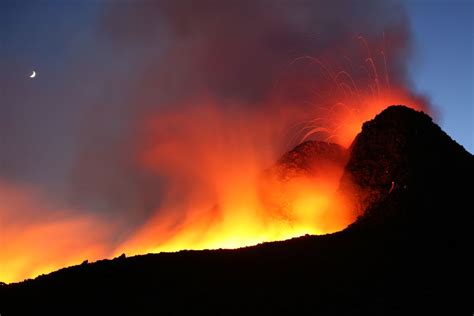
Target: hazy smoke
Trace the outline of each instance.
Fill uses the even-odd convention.
[[[394,1],[255,1],[173,1],[104,1],[93,15],[89,25],[84,26],[87,36],[77,34],[77,43],[64,43],[66,49],[61,66],[45,75],[40,71],[36,82],[4,84],[0,108],[1,154],[0,175],[9,181],[34,182],[59,199],[102,214],[124,219],[128,228],[143,222],[162,202],[162,193],[169,178],[148,173],[137,162],[144,135],[143,125],[147,118],[174,115],[191,116],[205,99],[213,100],[230,119],[237,112],[242,120],[256,113],[273,124],[280,123],[279,132],[284,132],[288,126],[304,114],[311,113],[311,106],[306,103],[307,96],[315,91],[328,91],[332,85],[320,69],[315,70],[304,63],[290,64],[301,56],[317,57],[336,67],[352,68],[354,76],[369,80],[357,67],[367,57],[368,51],[356,38],[362,34],[380,62],[379,50],[384,48],[391,82],[407,85],[406,62],[409,52],[409,26],[402,8]],[[273,146],[283,149],[284,141],[275,138]],[[160,137],[165,138],[174,131],[164,129]]]
[[[114,130],[116,142],[97,145],[97,137],[104,134],[104,122],[109,121],[110,111],[92,114],[95,124],[87,123],[90,134],[88,149],[96,155],[85,168],[80,164],[80,184],[87,189],[79,200],[99,191],[97,199],[114,199],[123,207],[123,199],[131,199],[131,206],[143,208],[147,201],[159,201],[159,182],[152,186],[126,161],[130,158],[139,127],[147,115],[163,112],[187,113],[202,98],[215,98],[221,107],[237,107],[244,111],[270,111],[269,119],[279,111],[277,107],[286,106],[285,98],[292,98],[292,106],[305,107],[305,97],[308,92],[306,78],[311,82],[312,89],[324,91],[331,83],[319,74],[309,73],[307,65],[289,66],[294,59],[305,55],[319,57],[336,67],[345,62],[344,57],[350,58],[356,66],[366,58],[367,50],[357,41],[357,35],[363,34],[376,56],[381,48],[385,48],[391,81],[406,81],[405,63],[409,49],[408,24],[403,11],[394,1],[366,1],[362,3],[350,1],[238,1],[124,1],[106,3],[102,9],[98,35],[102,43],[111,51],[119,53],[128,70],[127,76],[133,79],[123,85],[118,92],[123,96],[118,111],[126,112],[127,122],[118,122],[124,129],[119,131]],[[275,94],[279,95],[281,102],[273,102]]]
[[[122,62],[134,65],[133,70],[140,78],[128,91],[136,105],[153,106],[206,94],[221,98],[242,101],[241,105],[259,104],[271,94],[277,80],[284,74],[289,63],[298,57],[306,55],[330,59],[365,56],[367,52],[356,42],[357,35],[362,34],[372,45],[376,55],[383,46],[384,36],[389,38],[387,47],[391,76],[395,79],[404,79],[405,72],[404,61],[408,46],[407,22],[401,8],[395,4],[387,1],[343,1],[234,1],[147,1],[113,2],[103,8],[103,19],[101,23],[104,39],[115,51],[127,51],[129,56]]]

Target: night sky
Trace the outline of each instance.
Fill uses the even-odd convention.
[[[437,110],[439,114],[437,121],[447,133],[470,152],[474,154],[474,102],[473,93],[474,83],[473,79],[474,69],[474,2],[469,0],[456,0],[452,1],[442,0],[404,0],[411,23],[413,34],[415,55],[411,63],[411,75],[417,89],[428,96],[432,104]]]

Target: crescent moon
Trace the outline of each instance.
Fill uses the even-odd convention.
[[[28,77],[32,78],[35,78],[36,76],[36,72],[33,70],[32,74]]]

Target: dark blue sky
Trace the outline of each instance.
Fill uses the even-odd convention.
[[[470,0],[404,0],[412,25],[415,55],[410,67],[412,78],[417,89],[428,96],[432,104],[439,112],[438,122],[449,135],[465,147],[469,152],[474,153],[474,100],[473,96],[474,84],[474,1]]]

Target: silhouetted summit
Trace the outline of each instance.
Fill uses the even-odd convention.
[[[473,314],[472,237],[472,186],[474,158],[440,129],[426,114],[401,106],[391,106],[364,125],[362,131],[353,142],[340,187],[340,193],[347,194],[355,188],[361,193],[352,197],[361,208],[361,216],[344,231],[324,236],[308,236],[235,250],[185,251],[169,254],[156,254],[109,260],[67,268],[29,281],[0,287],[0,312],[3,316],[30,313],[49,315],[67,313],[94,314],[228,314],[252,315],[269,314],[354,315],[461,314]],[[314,152],[315,142],[301,145],[280,160],[280,165],[304,169]],[[327,149],[338,154],[339,149],[328,144]]]
[[[419,224],[426,225],[442,217],[445,224],[452,220],[461,225],[472,222],[472,212],[466,211],[466,206],[460,202],[464,200],[460,195],[469,194],[470,188],[464,181],[474,177],[474,157],[439,128],[427,114],[400,105],[389,107],[370,121],[364,123],[362,131],[356,138],[351,147],[351,153],[342,182],[348,179],[357,187],[359,194],[358,199],[361,209],[365,211],[361,221],[382,221],[394,214],[406,216],[407,224],[415,225]],[[403,215],[404,205],[416,206],[416,211]],[[451,227],[457,231],[458,227]]]

